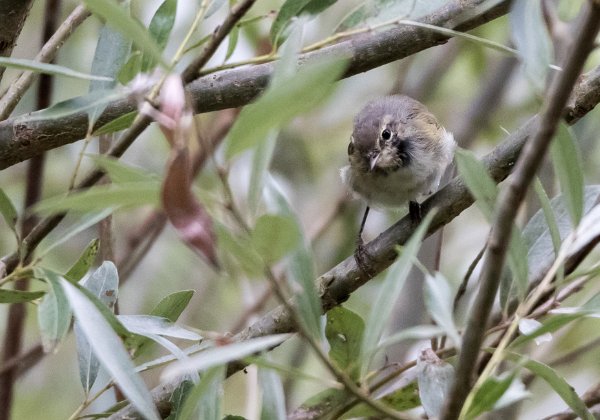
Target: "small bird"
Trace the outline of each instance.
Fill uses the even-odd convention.
[[[421,215],[420,205],[417,200],[436,191],[445,170],[452,160],[456,144],[451,133],[447,132],[423,104],[407,96],[401,95],[393,95],[376,99],[366,104],[354,119],[354,126],[348,149],[349,165],[341,168],[341,176],[344,183],[354,195],[365,200],[367,204],[358,235],[357,261],[361,264],[362,234],[370,207],[399,207],[409,203],[409,213],[415,222],[420,221]]]

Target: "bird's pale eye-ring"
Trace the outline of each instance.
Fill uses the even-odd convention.
[[[382,131],[381,136],[383,140],[389,140],[391,138],[391,134],[390,130],[386,128]]]

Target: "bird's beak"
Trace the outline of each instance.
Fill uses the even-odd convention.
[[[381,153],[378,153],[370,159],[370,169],[368,170],[373,171],[381,155]]]

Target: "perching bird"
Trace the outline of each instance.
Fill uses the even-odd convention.
[[[365,200],[367,205],[359,231],[358,242],[358,255],[362,250],[362,233],[370,207],[399,207],[409,203],[409,212],[414,221],[419,221],[421,216],[417,200],[436,191],[445,170],[452,160],[456,144],[452,135],[443,128],[425,106],[410,97],[402,95],[394,95],[376,99],[368,103],[354,119],[354,128],[348,148],[349,165],[341,169],[342,180],[355,195]]]

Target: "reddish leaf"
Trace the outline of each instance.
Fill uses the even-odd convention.
[[[206,257],[211,264],[218,268],[215,247],[216,237],[214,232],[211,218],[191,190],[191,163],[187,147],[175,147],[172,151],[162,189],[162,199],[165,212],[168,218],[186,244]]]

